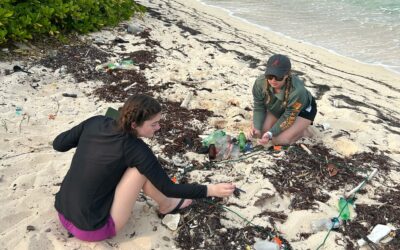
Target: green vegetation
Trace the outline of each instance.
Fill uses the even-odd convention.
[[[0,0],[0,44],[4,43],[9,40],[16,41],[25,41],[39,35],[46,35],[60,37],[65,33],[76,31],[80,33],[85,33],[98,30],[102,27],[115,25],[121,21],[129,18],[135,13],[144,13],[145,8],[131,0],[24,0]]]

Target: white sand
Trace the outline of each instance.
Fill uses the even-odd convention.
[[[159,41],[162,47],[155,46],[157,61],[144,72],[150,84],[158,84],[171,81],[178,83],[186,82],[189,77],[196,83],[196,89],[211,88],[213,93],[203,90],[189,102],[188,108],[206,108],[223,117],[209,119],[209,129],[222,128],[233,135],[249,126],[252,114],[243,109],[252,106],[251,86],[258,75],[264,71],[263,64],[272,53],[284,53],[291,58],[294,70],[302,72],[308,89],[314,94],[318,94],[318,85],[324,85],[330,88],[318,101],[318,114],[315,121],[314,136],[309,143],[322,143],[344,157],[355,153],[371,151],[369,147],[377,147],[395,160],[400,161],[400,128],[392,125],[400,120],[400,76],[379,67],[362,64],[301,42],[288,39],[233,18],[219,9],[207,7],[195,1],[156,1],[142,3],[162,13],[162,18],[172,20],[172,27],[165,27],[162,21],[146,16],[142,20],[132,19],[150,30],[151,39]],[[105,103],[83,95],[90,92],[102,83],[90,82],[76,83],[71,76],[35,65],[30,62],[1,62],[0,109],[1,124],[0,133],[0,189],[1,195],[0,234],[1,249],[174,249],[173,234],[161,224],[155,213],[155,207],[143,202],[138,202],[128,223],[123,232],[113,239],[98,243],[85,243],[69,237],[59,223],[53,206],[54,196],[69,166],[73,151],[66,153],[56,153],[51,146],[52,139],[58,134],[92,115],[103,114],[108,106],[118,107],[118,104]],[[228,201],[245,206],[247,209],[231,208],[251,219],[263,209],[285,212],[289,217],[285,223],[278,224],[278,228],[295,249],[315,249],[323,240],[325,233],[314,234],[305,241],[299,239],[299,232],[310,232],[310,220],[335,216],[337,199],[345,190],[330,194],[332,199],[321,205],[317,212],[307,211],[293,211],[288,208],[291,199],[275,195],[273,184],[250,171],[257,165],[267,167],[275,159],[268,157],[252,163],[237,163],[233,170],[221,168],[210,178],[215,181],[233,181],[248,192],[240,200],[233,197]],[[140,38],[115,29],[92,34],[88,37],[110,41],[119,36],[135,44]],[[188,92],[195,89],[177,83],[173,88],[157,94],[170,100],[183,101]],[[3,69],[11,69],[16,64],[26,67],[34,74],[29,76],[21,72],[5,75]],[[249,68],[249,63],[241,59],[237,52],[252,56],[262,61],[255,68]],[[343,249],[334,242],[341,234],[331,234],[323,249]],[[240,225],[244,222],[232,214],[227,213],[228,221],[223,221],[227,227]],[[176,21],[181,21],[184,26],[197,30],[200,34],[193,36],[177,27]],[[193,181],[202,181],[209,171],[195,171],[191,173]],[[354,106],[334,96],[345,96],[363,105]],[[135,46],[127,44],[127,52],[145,49],[144,45]],[[265,193],[271,197],[258,206],[253,204]],[[373,202],[370,192],[360,197],[360,201]],[[255,218],[253,222],[263,226],[270,226],[268,221]],[[393,172],[390,176],[394,183],[400,181],[399,172]],[[61,97],[64,92],[78,94],[76,99]],[[187,153],[187,158],[204,160],[204,156]],[[217,43],[229,53],[223,53],[207,41]],[[379,176],[371,182],[371,186],[379,186]],[[338,139],[331,137],[343,131],[348,132]],[[39,87],[32,89],[33,79],[38,80]],[[383,117],[389,120],[379,123],[373,122]],[[35,226],[35,230],[28,232],[27,225]],[[19,116],[16,112],[17,107],[23,108]],[[160,148],[156,145],[153,150],[158,153]],[[167,236],[171,241],[164,240],[162,236]],[[49,115],[55,115],[55,119],[49,119]],[[322,125],[330,127],[323,131]]]

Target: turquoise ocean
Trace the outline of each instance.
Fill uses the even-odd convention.
[[[300,41],[324,48],[343,56],[352,58],[364,63],[379,65],[400,74],[400,0],[200,0],[204,4],[219,7],[226,10],[233,16],[254,24],[266,29]]]

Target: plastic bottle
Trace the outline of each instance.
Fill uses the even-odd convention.
[[[209,146],[211,144],[215,143],[218,138],[221,137],[225,136],[227,134],[222,130],[218,130],[216,131],[215,131],[208,136],[204,139],[203,140],[202,142],[203,146]]]
[[[342,220],[348,220],[350,217],[350,212],[349,208],[350,202],[347,202],[345,198],[341,197],[338,202],[339,212],[342,212],[340,216]],[[343,208],[343,211],[342,210]]]
[[[238,137],[239,147],[241,152],[243,152],[245,148],[246,144],[246,137],[243,131],[241,131]]]
[[[331,229],[338,229],[341,223],[339,219],[337,218],[322,218],[324,219],[315,220],[311,222],[311,228],[314,233],[321,231],[327,231]]]
[[[210,144],[209,149],[209,159],[210,161],[215,160],[217,155],[217,151],[215,145],[216,144]]]
[[[274,242],[272,242],[265,240],[260,240],[262,241],[257,241],[254,245],[254,249],[257,250],[279,250],[280,248],[278,244]]]
[[[216,160],[220,160],[224,159],[225,154],[228,149],[228,148],[230,141],[230,136],[224,135],[222,136],[218,136],[215,140],[215,145],[217,153]]]
[[[231,159],[238,159],[240,155],[240,149],[238,144],[236,143],[237,144],[233,144],[232,149],[230,156]]]

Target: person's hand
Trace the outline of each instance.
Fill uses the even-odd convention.
[[[249,139],[256,137],[256,138],[260,138],[261,136],[261,131],[253,127],[255,126],[253,124],[252,127],[248,130],[246,134],[246,138]]]
[[[266,144],[270,141],[270,137],[267,131],[266,133],[264,133],[260,140],[259,139],[258,143],[264,145]]]
[[[234,185],[230,183],[220,183],[218,184],[211,184],[207,185],[207,196],[220,197],[220,198],[227,197],[233,194],[233,193],[235,189],[235,185]]]

